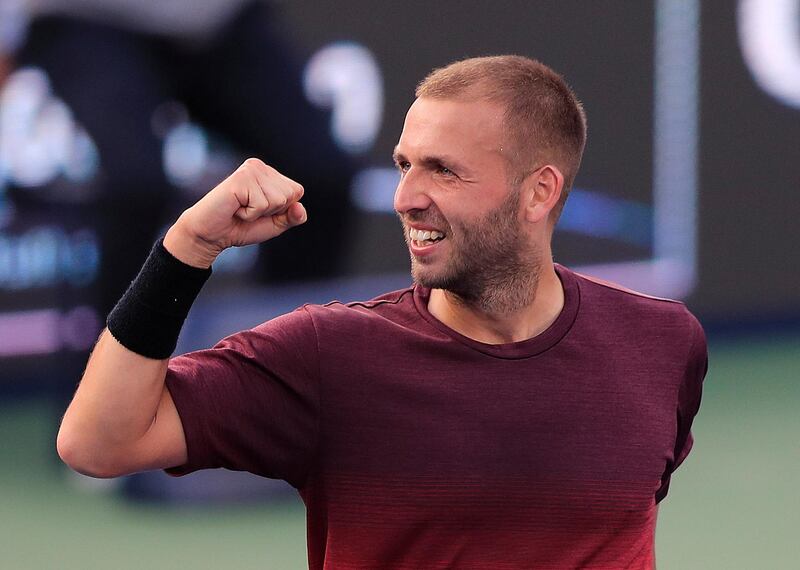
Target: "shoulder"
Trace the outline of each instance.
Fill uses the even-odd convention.
[[[414,287],[403,289],[386,293],[369,300],[348,302],[333,301],[323,305],[305,305],[302,309],[308,313],[313,323],[320,346],[333,346],[340,347],[344,344],[359,345],[366,343],[372,345],[396,342],[404,335],[419,329],[421,318],[416,305]]]
[[[387,323],[409,322],[415,319],[414,288],[409,288],[387,293],[366,301],[357,301],[345,303],[338,301],[332,301],[323,305],[317,304],[305,304],[291,311],[275,317],[250,329],[240,331],[221,340],[214,348],[227,348],[256,354],[271,347],[299,347],[303,350],[310,346],[317,347],[321,336],[351,337],[356,332],[363,333],[383,326]]]
[[[617,330],[620,334],[630,337],[638,335],[642,341],[648,339],[671,343],[675,346],[684,345],[687,341],[692,345],[705,346],[705,338],[701,324],[682,301],[652,296],[623,286],[619,284],[569,270],[565,270],[575,278],[580,292],[580,313],[583,324],[606,331]]]
[[[410,287],[385,293],[369,300],[363,301],[342,302],[337,300],[332,301],[323,305],[304,305],[301,309],[307,312],[315,323],[332,321],[345,322],[349,320],[378,319],[387,319],[392,320],[412,312],[416,312],[414,300],[414,287]]]
[[[583,343],[593,343],[619,355],[620,351],[633,354],[650,368],[668,366],[683,373],[697,383],[704,377],[708,364],[706,336],[699,321],[681,301],[648,295],[608,281],[566,270],[576,280],[580,295],[580,307],[575,329]]]
[[[670,317],[676,318],[681,320],[698,322],[682,301],[668,298],[658,297],[628,288],[620,284],[592,276],[568,270],[576,279],[581,292],[582,304],[602,310],[641,312],[655,316]]]

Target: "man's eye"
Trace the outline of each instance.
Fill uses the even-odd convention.
[[[448,168],[444,166],[439,166],[438,171],[439,173],[445,176],[455,176],[455,173]]]
[[[401,172],[406,172],[408,171],[410,167],[410,163],[405,161],[401,162],[397,162],[396,165],[397,169]]]

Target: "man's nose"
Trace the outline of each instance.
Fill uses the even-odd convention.
[[[427,185],[421,172],[417,172],[413,167],[402,175],[397,187],[394,198],[394,208],[397,213],[405,213],[414,210],[424,210],[428,208],[430,204],[430,198],[426,189]]]

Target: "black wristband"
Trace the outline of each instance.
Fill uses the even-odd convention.
[[[163,246],[163,239],[158,239],[139,273],[107,318],[107,327],[116,340],[130,350],[146,357],[157,359],[167,359],[175,349],[181,328],[195,299],[212,272],[211,268],[205,269],[196,268],[183,263],[169,253]]]

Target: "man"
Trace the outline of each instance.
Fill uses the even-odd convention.
[[[649,297],[573,273],[551,261],[550,241],[555,222],[577,171],[585,141],[585,119],[580,104],[559,75],[540,63],[517,55],[464,60],[432,73],[419,87],[394,155],[401,176],[395,200],[411,255],[415,286],[362,303],[307,306],[224,340],[213,349],[167,360],[184,316],[217,255],[227,247],[270,239],[306,220],[301,187],[257,160],[250,160],[179,218],[110,316],[58,435],[59,453],[74,469],[97,476],[114,476],[142,469],[168,468],[174,475],[217,466],[286,479],[298,489],[308,509],[309,566],[320,568],[652,568],[657,503],[666,495],[671,473],[691,450],[690,424],[698,408],[707,355],[702,329],[681,303]]]

